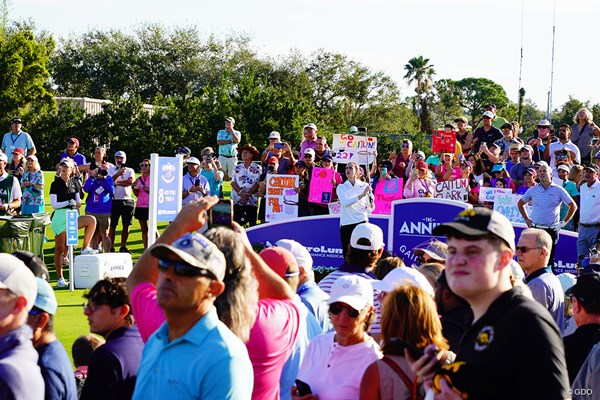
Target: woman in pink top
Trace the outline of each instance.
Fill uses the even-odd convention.
[[[139,221],[142,233],[142,237],[144,248],[147,249],[148,237],[149,202],[150,180],[150,159],[145,159],[140,163],[141,171],[141,176],[135,180],[132,186],[133,191],[137,198],[137,200],[134,214],[135,218]]]
[[[430,178],[427,164],[423,161],[417,161],[415,168],[410,174],[408,181],[405,186],[404,191],[404,198],[416,198],[433,197],[435,193],[435,182]]]
[[[461,173],[460,168],[455,160],[454,153],[444,153],[441,161],[436,170],[435,174],[438,182],[450,180],[455,180],[461,178]]]

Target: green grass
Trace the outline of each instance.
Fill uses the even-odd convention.
[[[58,305],[58,309],[55,319],[55,331],[58,338],[65,347],[70,356],[70,349],[73,342],[78,336],[90,333],[86,318],[83,313],[82,304],[86,301],[83,297],[85,290],[81,289],[71,292],[66,288],[55,288]],[[44,245],[44,259],[50,273],[51,286],[55,287],[56,277],[54,265],[54,234],[50,226],[46,226],[46,233],[47,240]],[[138,221],[134,219],[130,231],[127,247],[131,251],[134,264],[143,252],[141,230]],[[45,212],[51,214],[53,209],[50,205],[49,190],[55,175],[55,171],[44,171],[45,183]],[[226,197],[228,197],[231,189],[229,182],[226,182],[223,190]],[[65,279],[69,280],[70,276],[67,266],[63,266]],[[116,242],[120,244],[120,224],[116,236]],[[158,224],[159,232],[166,227],[166,223]],[[80,246],[83,239],[83,231],[80,231],[79,242]],[[75,250],[75,255],[79,254],[81,247]],[[81,213],[84,214],[85,204],[81,208]]]

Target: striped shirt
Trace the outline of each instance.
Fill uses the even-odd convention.
[[[337,270],[331,273],[324,278],[318,283],[318,287],[329,295],[331,294],[331,288],[333,284],[339,277],[352,274],[352,273]],[[374,310],[376,314],[376,320],[371,326],[369,332],[375,334],[381,333],[380,319],[381,317],[381,305],[378,296],[380,292],[374,290],[374,295],[373,302]],[[372,276],[366,273],[355,272],[354,274],[370,281],[377,279]]]
[[[534,225],[551,226],[559,222],[560,207],[561,203],[570,204],[573,200],[564,188],[552,183],[546,188],[540,184],[533,186],[526,191],[522,198],[525,203],[532,199],[532,209],[530,217]]]

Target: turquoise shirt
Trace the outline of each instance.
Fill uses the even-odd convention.
[[[197,322],[185,335],[170,342],[168,340],[168,326],[166,322],[150,337],[144,349],[136,383],[133,399],[145,400],[154,399],[160,400],[169,399],[251,399],[254,375],[246,347],[217,317],[216,309],[214,307]]]
[[[224,156],[230,157],[237,156],[238,153],[237,148],[239,143],[232,142],[224,145],[219,145],[219,152],[218,150],[219,155]],[[217,136],[217,141],[222,140],[233,140],[235,136],[239,140],[241,140],[241,132],[234,130],[231,134],[225,129],[218,131]]]

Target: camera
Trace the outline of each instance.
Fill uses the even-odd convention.
[[[108,171],[104,169],[99,169],[98,171],[98,175],[102,177],[106,177],[108,175]]]
[[[275,171],[275,169],[273,165],[269,165],[268,168],[268,172],[272,172],[271,173]]]
[[[127,168],[127,165],[125,163],[121,163],[123,164],[120,164],[120,168],[123,169]]]
[[[194,186],[197,187],[201,186],[200,185],[200,181],[199,178],[196,178],[194,182]]]
[[[279,149],[283,149],[285,147],[284,143],[279,142],[275,142],[277,143],[274,143],[274,148]]]

